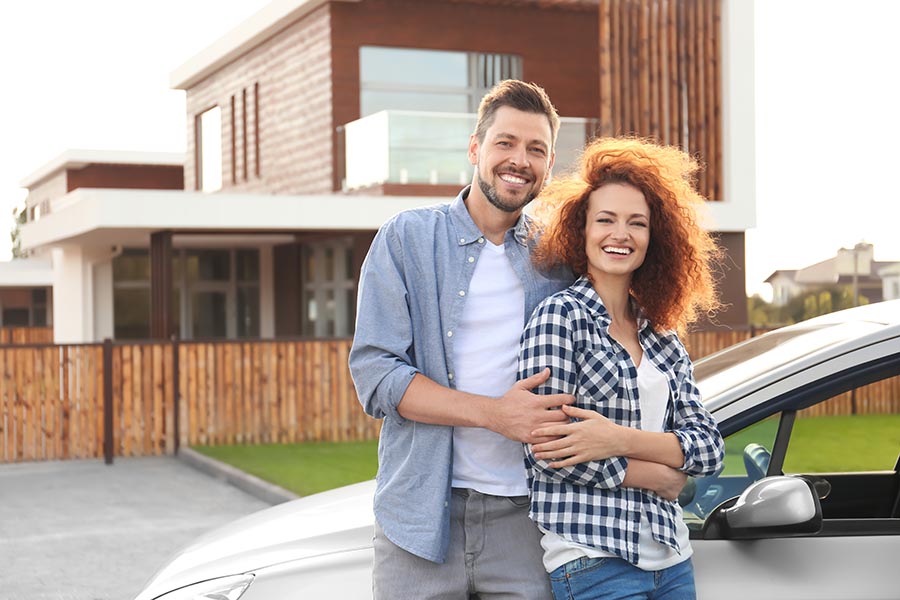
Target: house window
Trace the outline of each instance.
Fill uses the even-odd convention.
[[[302,334],[319,337],[340,337],[352,335],[354,329],[355,313],[355,284],[353,276],[352,243],[348,238],[306,245],[302,248],[303,316]]]
[[[254,249],[184,249],[173,252],[173,299],[175,325],[182,339],[259,337],[260,327],[259,251]],[[128,249],[113,261],[114,293],[114,329],[116,339],[140,339],[149,337],[150,307],[150,263],[148,251],[141,249]]]
[[[148,250],[127,249],[113,260],[113,292],[114,336],[118,339],[145,339],[150,337],[150,262]]]
[[[222,135],[221,112],[220,107],[216,106],[198,115],[195,121],[196,158],[196,172],[197,178],[196,189],[206,192],[212,192],[222,188]]]
[[[4,308],[2,311],[2,325],[6,327],[25,327],[29,326],[29,309],[26,307],[17,307],[15,308]]]
[[[521,58],[514,55],[364,46],[360,50],[360,114],[364,117],[382,110],[410,110],[463,113],[475,112],[483,95],[499,81],[511,78],[521,78]]]
[[[46,289],[41,288],[32,290],[32,321],[31,325],[36,326],[47,326],[47,315],[48,295]]]

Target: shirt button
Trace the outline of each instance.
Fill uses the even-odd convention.
[[[465,290],[461,290],[457,293],[462,297],[466,295],[466,294]]]
[[[453,332],[452,331],[448,331],[447,333],[447,337],[451,337],[453,336]]]
[[[481,237],[478,240],[479,245],[484,243],[484,239],[485,238]]]
[[[469,257],[468,258],[468,262],[471,263],[475,262],[475,258],[471,256]]]
[[[448,380],[453,380],[454,376],[453,373],[448,373]]]
[[[460,238],[460,243],[465,243],[465,238]]]

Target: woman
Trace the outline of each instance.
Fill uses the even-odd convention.
[[[567,289],[548,298],[535,310],[523,334],[519,360],[520,379],[550,367],[552,377],[537,392],[574,394],[576,405],[562,407],[572,421],[533,432],[550,440],[527,448],[532,517],[543,532],[544,561],[556,599],[619,598],[687,599],[695,597],[688,533],[676,498],[688,475],[713,475],[721,466],[724,444],[713,419],[700,403],[689,357],[678,337],[701,311],[712,311],[717,305],[710,264],[719,254],[713,241],[698,223],[696,209],[704,202],[690,184],[697,165],[682,151],[635,139],[600,139],[586,147],[577,172],[550,185],[539,198],[538,215],[547,224],[534,258],[540,267],[567,265],[580,278]]]

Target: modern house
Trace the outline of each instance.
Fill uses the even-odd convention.
[[[900,261],[874,261],[874,245],[862,242],[851,248],[840,248],[834,257],[798,270],[777,270],[765,280],[773,288],[773,305],[784,306],[793,298],[828,288],[843,287],[871,302],[877,302],[900,297]]]
[[[52,266],[47,320],[58,343],[134,338],[338,337],[352,335],[358,271],[376,230],[388,217],[406,208],[448,201],[473,175],[465,153],[480,96],[503,78],[522,78],[544,86],[563,117],[554,172],[564,171],[587,140],[596,135],[635,133],[684,147],[708,167],[697,182],[709,201],[709,225],[730,257],[721,285],[729,309],[718,317],[723,326],[745,326],[744,231],[755,224],[753,4],[742,0],[277,0],[172,72],[171,87],[186,91],[186,155],[71,151],[26,177],[28,222],[22,227],[23,249]]]
[[[50,260],[38,258],[21,259],[4,264],[0,270],[0,327],[45,327],[52,324],[52,289],[54,278]]]
[[[887,300],[900,299],[900,262],[878,269],[878,274],[882,280],[883,300]]]

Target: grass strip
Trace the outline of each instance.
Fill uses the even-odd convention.
[[[377,468],[377,441],[359,442],[326,442],[287,444],[194,446],[194,450],[206,456],[223,462],[303,496],[374,478]]]

